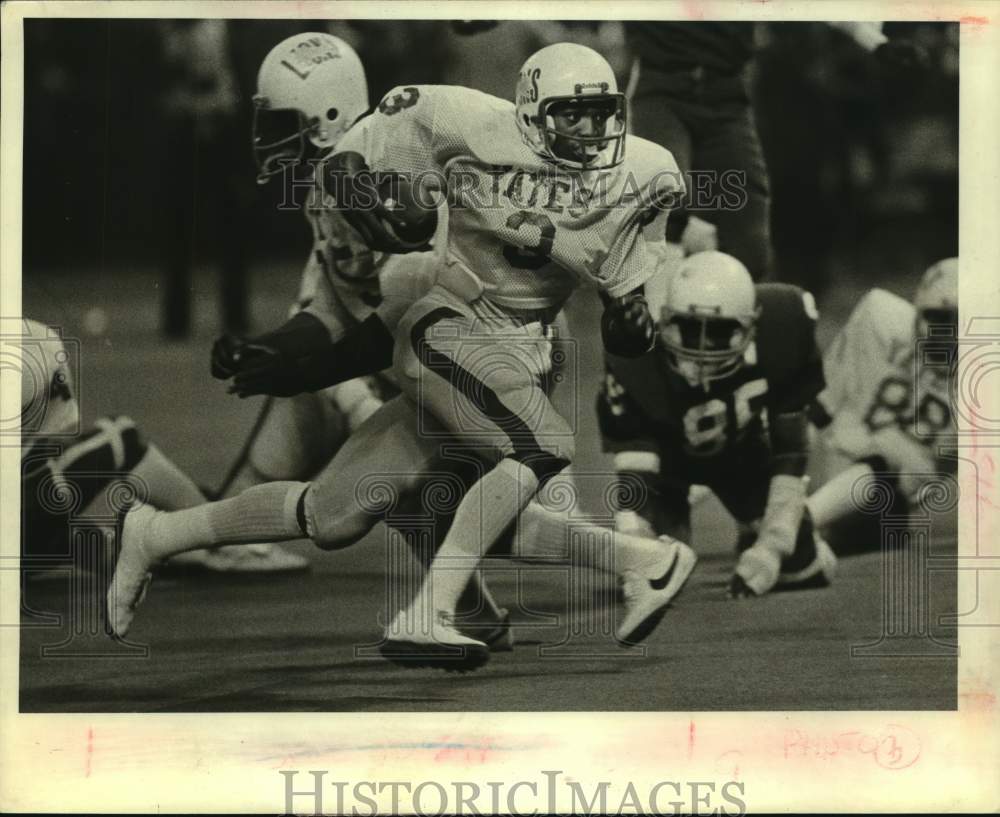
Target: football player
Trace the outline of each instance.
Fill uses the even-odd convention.
[[[87,517],[114,517],[114,513],[128,497],[138,495],[152,506],[169,510],[192,507],[207,501],[197,485],[153,443],[147,442],[132,420],[125,416],[99,418],[90,429],[82,430],[68,353],[58,331],[27,318],[21,322],[19,348],[21,376],[21,513],[21,572],[27,577],[38,576],[53,568],[64,568],[75,561],[71,551],[71,522]]]
[[[448,192],[449,228],[446,256],[431,291],[408,310],[397,328],[393,367],[404,393],[419,404],[421,421],[428,415],[463,442],[476,446],[489,467],[464,496],[419,594],[387,627],[383,654],[435,651],[455,633],[449,624],[459,593],[481,558],[547,481],[571,463],[574,433],[550,403],[541,383],[548,368],[547,328],[581,280],[597,285],[606,303],[601,329],[606,347],[625,355],[643,354],[652,340],[652,325],[641,288],[656,270],[646,244],[663,245],[668,203],[683,186],[670,152],[643,140],[634,140],[625,156],[626,108],[611,68],[599,54],[583,46],[563,43],[545,47],[524,62],[517,85],[515,105],[469,89],[444,86],[405,86],[388,93],[375,113],[350,130],[327,166],[328,177],[349,217],[378,227],[385,219],[378,210],[358,206],[359,181],[367,177],[422,179]],[[393,229],[404,242],[414,238],[405,190],[392,201],[402,205],[408,218]]]
[[[632,360],[609,355],[606,381],[596,404],[606,449],[614,452],[617,474],[642,481],[648,486],[640,508],[623,513],[617,525],[640,535],[690,538],[689,490],[693,484],[708,486],[743,527],[755,531],[755,541],[740,554],[729,588],[733,596],[763,595],[778,585],[827,583],[833,576],[836,562],[832,551],[816,534],[806,507],[805,471],[808,452],[807,409],[824,384],[822,362],[815,340],[816,309],[811,294],[786,284],[755,284],[745,266],[731,255],[706,250],[686,258],[668,284],[660,318],[657,348],[644,357]]]
[[[260,67],[254,105],[254,148],[260,184],[294,167],[309,186],[304,212],[313,234],[313,244],[303,272],[298,299],[292,308],[291,320],[279,331],[245,341],[224,335],[213,348],[212,372],[218,378],[228,378],[234,371],[235,355],[289,341],[292,326],[308,337],[309,333],[336,338],[359,326],[384,300],[385,291],[410,303],[429,288],[435,256],[431,251],[403,256],[374,251],[333,205],[312,170],[328,155],[351,125],[369,109],[366,75],[359,57],[348,43],[327,33],[304,33],[287,38],[271,50]],[[247,462],[226,493],[230,496],[263,482],[313,479],[350,435],[382,405],[382,398],[398,391],[385,373],[375,378],[357,378],[314,393],[306,392],[273,402],[250,449]],[[482,619],[507,634],[493,642],[494,649],[511,647],[508,611],[500,609],[484,586],[477,587],[484,606]],[[261,546],[216,549],[232,558]]]
[[[403,252],[424,247],[435,230],[434,210],[421,202],[417,176],[443,183],[450,207],[447,252],[430,292],[410,307],[398,325],[395,344],[381,309],[350,335],[352,354],[331,357],[331,341],[289,350],[239,348],[234,355],[236,392],[254,394],[255,383],[270,381],[271,393],[313,389],[382,367],[395,345],[395,372],[412,403],[392,400],[401,416],[416,402],[412,423],[395,421],[387,405],[365,425],[395,436],[378,451],[412,459],[429,444],[434,457],[454,438],[485,455],[486,471],[465,494],[420,594],[387,628],[383,654],[434,663],[453,658],[457,647],[472,664],[486,659],[485,645],[458,632],[452,624],[456,600],[486,549],[515,521],[549,519],[555,535],[520,536],[519,555],[533,557],[564,537],[567,522],[531,502],[540,484],[570,462],[573,433],[552,407],[540,384],[549,365],[547,328],[581,278],[597,284],[606,298],[601,330],[607,347],[623,355],[644,353],[652,341],[652,325],[640,287],[655,272],[671,198],[682,186],[668,151],[638,139],[624,160],[625,107],[607,63],[590,49],[562,44],[543,49],[526,62],[518,82],[516,106],[462,87],[409,86],[392,91],[342,139],[326,167],[325,187],[372,248]],[[154,518],[140,508],[124,518],[124,546],[109,601],[116,630],[128,627],[149,565],[195,544],[240,542],[265,530],[279,540],[308,534],[322,548],[355,536],[333,510],[353,505],[329,500],[345,491],[339,456],[313,486],[287,482],[258,486],[235,498],[185,514]],[[619,567],[625,581],[626,615],[618,629],[619,640],[633,644],[648,635],[693,569],[694,555],[682,542],[655,543],[623,534],[617,537]],[[387,469],[403,477],[421,470]],[[379,171],[392,171],[383,185]]]
[[[826,353],[824,365],[828,383],[816,402],[812,420],[824,431],[822,438],[828,451],[844,469],[808,498],[815,524],[824,528],[853,512],[857,506],[852,494],[855,484],[875,476],[892,486],[897,497],[912,505],[919,502],[926,485],[940,474],[955,474],[957,459],[944,456],[939,448],[955,434],[950,392],[958,338],[958,258],[945,258],[925,271],[912,303],[883,289],[873,289],[860,301]]]

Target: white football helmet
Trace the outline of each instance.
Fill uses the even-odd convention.
[[[921,361],[932,369],[936,366],[928,361],[940,358],[942,367],[950,366],[958,335],[958,257],[944,259],[930,266],[922,277],[914,297],[914,305],[917,313],[915,332],[918,339],[933,342],[921,356]],[[935,355],[926,352],[944,353]]]
[[[744,265],[734,257],[718,251],[702,251],[686,257],[668,284],[665,303],[660,315],[660,338],[666,350],[669,365],[692,385],[700,385],[707,391],[713,381],[727,377],[736,372],[743,364],[746,351],[753,339],[759,312],[753,280]]]
[[[258,182],[263,183],[288,165],[302,160],[306,156],[307,142],[320,151],[330,150],[357,118],[368,110],[369,104],[366,76],[359,57],[348,43],[328,33],[304,33],[287,38],[270,51],[259,69],[254,105],[253,144],[258,170]]]
[[[618,92],[615,76],[609,64],[600,54],[582,45],[567,43],[558,43],[543,48],[530,57],[521,68],[515,94],[516,121],[523,140],[535,153],[559,165],[576,169],[599,170],[614,167],[624,159],[626,125],[626,104],[624,94]]]

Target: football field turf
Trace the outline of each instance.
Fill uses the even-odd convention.
[[[127,656],[104,639],[83,634],[60,649],[74,625],[68,617],[59,626],[23,616],[21,635],[21,710],[26,712],[253,711],[947,709],[956,707],[955,657],[852,655],[851,646],[877,643],[884,627],[883,562],[876,528],[869,541],[853,542],[832,587],[733,602],[724,593],[733,564],[734,526],[712,497],[695,507],[693,544],[701,559],[687,587],[639,655],[615,648],[603,626],[614,603],[603,582],[588,579],[578,596],[592,601],[599,615],[566,620],[569,579],[565,571],[490,561],[487,578],[500,604],[513,609],[517,645],[512,653],[497,653],[483,669],[464,675],[401,668],[357,652],[379,639],[386,597],[386,538],[382,525],[352,549],[326,554],[304,542],[291,545],[313,559],[310,572],[283,576],[159,576],[154,582],[128,639],[149,648],[145,657]],[[237,400],[208,375],[208,352],[214,333],[214,279],[206,274],[196,280],[197,326],[191,341],[167,344],[155,333],[157,290],[152,272],[116,270],[75,276],[25,275],[24,314],[63,328],[66,336],[80,339],[79,396],[85,425],[103,414],[125,414],[202,485],[217,486],[241,444],[261,403]],[[592,407],[600,373],[596,332],[590,331],[579,348],[578,463],[581,473],[608,471],[611,461],[600,453]],[[296,269],[285,266],[281,275],[254,274],[255,320],[261,328],[280,320],[295,285]],[[938,642],[955,643],[955,627],[939,625],[939,617],[956,612],[955,572],[930,572],[924,613]],[[571,316],[572,333],[582,339],[581,326],[597,327],[596,296],[581,292]],[[57,613],[66,603],[58,581],[32,586],[34,606]],[[955,525],[936,518],[930,534],[932,556],[954,554]],[[598,478],[582,480],[585,506],[595,506],[601,495]],[[67,656],[76,649],[111,653],[101,657]],[[840,311],[834,306],[822,331],[827,336]]]

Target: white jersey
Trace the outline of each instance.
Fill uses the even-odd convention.
[[[22,437],[26,447],[34,437],[77,433],[79,429],[79,410],[71,374],[71,362],[59,332],[34,320],[25,319],[18,324],[20,329],[21,399],[21,421]]]
[[[392,90],[373,113],[356,123],[338,144],[338,151],[356,151],[373,171],[446,180],[449,194],[449,218],[446,263],[459,265],[482,281],[487,298],[503,307],[534,310],[561,306],[581,280],[592,283],[615,298],[641,286],[655,271],[655,253],[648,252],[652,244],[663,243],[668,204],[684,187],[670,151],[630,135],[624,162],[615,168],[601,171],[566,170],[542,159],[525,145],[516,126],[514,104],[470,89],[450,86],[408,86]]]
[[[916,445],[935,453],[935,447],[954,433],[947,374],[917,364],[916,311],[911,303],[885,290],[873,289],[862,298],[824,356],[824,368],[827,386],[818,398],[821,406],[832,419],[828,438],[836,450],[854,460],[877,453],[871,437],[884,428],[896,426]]]
[[[338,338],[350,327],[362,321],[382,303],[386,276],[394,279],[393,292],[407,291],[415,299],[430,289],[439,257],[433,251],[400,255],[392,255],[371,250],[317,184],[310,192],[310,197],[304,212],[313,234],[313,245],[303,272],[295,309],[304,309],[322,321],[334,337]],[[438,235],[445,228],[442,223]]]

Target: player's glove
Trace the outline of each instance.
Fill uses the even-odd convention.
[[[341,151],[325,161],[322,177],[325,191],[334,201],[347,222],[357,230],[370,248],[382,252],[399,254],[427,250],[437,228],[437,211],[428,191],[411,182],[406,175],[399,173],[376,173],[369,168],[363,156],[355,151]]]
[[[602,436],[607,440],[618,442],[636,440],[642,438],[644,433],[643,413],[632,398],[609,370],[597,397],[596,406],[599,430]]]
[[[237,353],[245,342],[242,338],[227,333],[220,337],[214,342],[211,352],[211,363],[210,370],[213,377],[217,379],[226,380],[232,377],[238,371]]]
[[[642,295],[632,294],[623,299],[615,300],[607,304],[602,315],[601,324],[602,339],[605,349],[610,353],[621,357],[632,358],[639,357],[652,350],[655,338],[655,322],[649,310],[647,301]]]
[[[760,532],[755,543],[741,554],[729,590],[732,597],[760,596],[770,592],[778,581],[782,560],[793,555],[800,524],[805,510],[806,490],[806,480],[800,477],[778,474],[771,479],[767,504],[761,523]]]
[[[259,394],[289,397],[310,389],[308,363],[326,354],[332,346],[329,332],[319,319],[307,312],[299,312],[279,328],[254,338],[246,339],[227,334],[219,338],[213,345],[211,357],[211,374],[218,379],[234,379],[230,391],[243,397]]]
[[[242,345],[237,355],[238,370],[235,374],[229,392],[236,394],[241,398],[264,394],[282,397],[291,397],[308,390],[306,379],[297,359],[287,356],[280,349],[262,342],[247,342]]]

